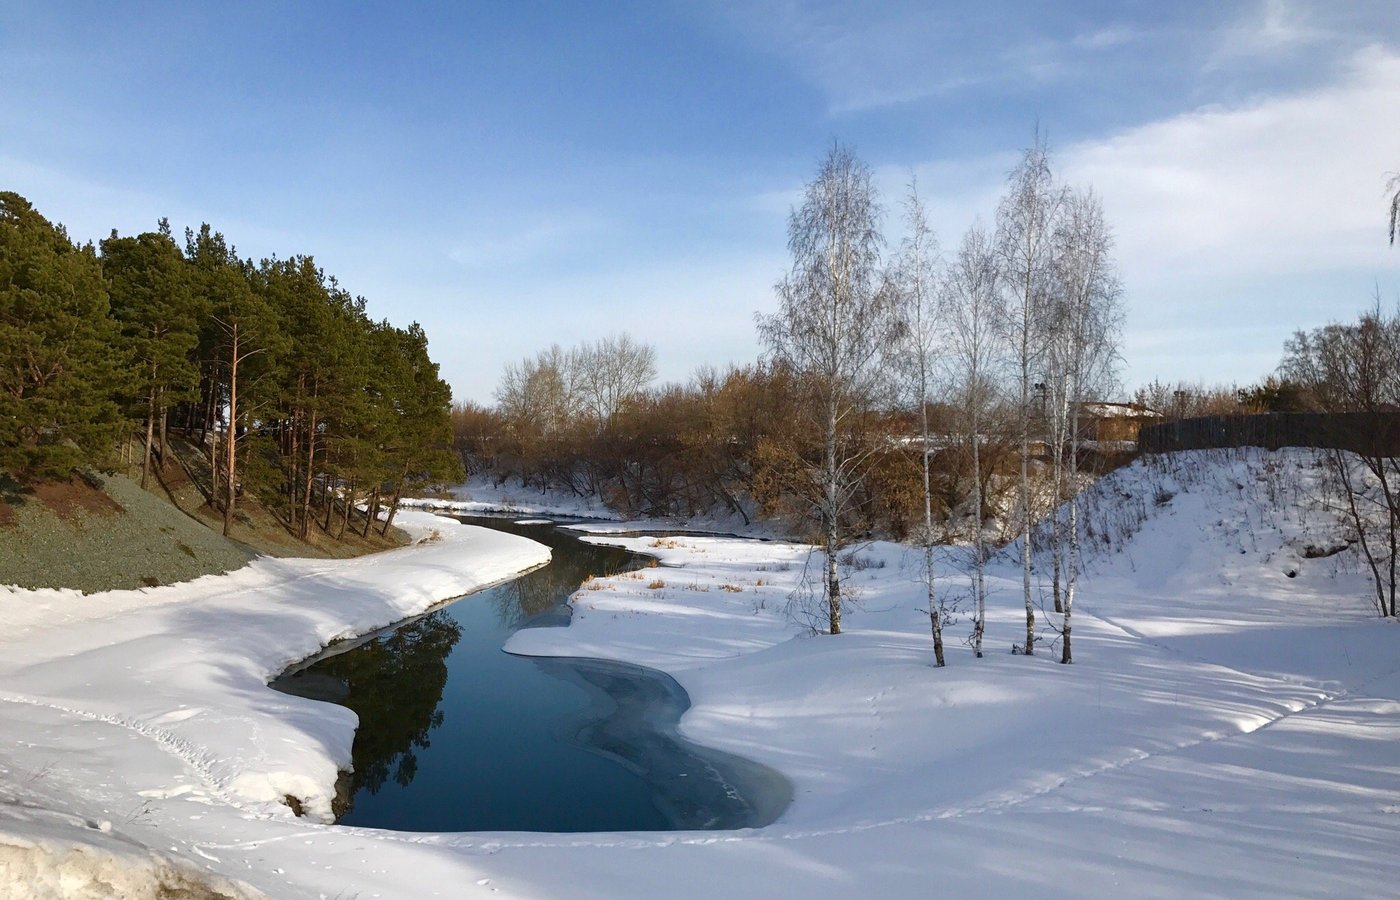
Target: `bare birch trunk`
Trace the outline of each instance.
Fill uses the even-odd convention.
[[[1064,560],[1065,550],[1060,517],[1060,505],[1066,489],[1064,472],[1066,464],[1063,455],[1063,448],[1067,441],[1066,423],[1070,416],[1070,396],[1066,385],[1060,387],[1060,395],[1056,400],[1056,415],[1050,429],[1052,445],[1052,502],[1050,516],[1050,545],[1052,561],[1052,585],[1054,609],[1056,613],[1064,613],[1063,592],[1065,574]],[[1071,483],[1068,488],[1072,495],[1075,488]],[[1068,441],[1074,441],[1071,435]]]
[[[941,667],[945,665],[941,612],[936,602],[931,500],[931,487],[929,459],[929,428],[926,397],[927,393],[927,372],[921,361],[921,383],[922,468],[924,511],[924,539],[925,575],[927,595],[927,606],[931,624],[936,666]]]
[[[835,635],[841,632],[841,593],[837,562],[838,538],[838,475],[836,451],[838,413],[835,402],[831,402],[828,407],[825,478],[826,507],[824,511],[825,523],[827,604],[829,616],[829,633]]]
[[[974,570],[975,616],[973,641],[975,656],[981,659],[983,638],[985,631],[985,602],[986,598],[985,581],[985,550],[983,532],[983,506],[984,500],[981,480],[979,418],[975,409],[972,416],[973,448],[974,499],[976,509],[974,531]],[[975,370],[972,377],[976,378]]]
[[[1068,518],[1067,534],[1068,542],[1068,562],[1066,567],[1063,612],[1062,653],[1061,664],[1072,663],[1072,615],[1079,560],[1078,515],[1078,456],[1079,404],[1075,403],[1072,408],[1069,440],[1070,444]]]
[[[1025,655],[1034,655],[1035,633],[1035,612],[1032,597],[1032,557],[1031,534],[1032,517],[1029,472],[1030,449],[1029,444],[1030,417],[1029,378],[1030,328],[1029,313],[1027,313],[1021,336],[1021,375],[1020,496],[1022,511],[1021,536],[1022,540],[1021,557],[1023,581],[1023,595],[1026,618],[1026,633],[1024,651]],[[1028,296],[1026,300],[1028,310],[1030,301]]]

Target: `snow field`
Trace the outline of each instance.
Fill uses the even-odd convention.
[[[548,550],[532,541],[411,511],[398,520],[421,540],[416,546],[348,561],[260,559],[233,573],[160,588],[83,596],[76,592],[0,590],[0,728],[20,739],[0,753],[0,779],[58,789],[46,808],[86,821],[109,823],[108,831],[206,868],[214,860],[189,839],[165,843],[180,831],[173,822],[295,820],[288,798],[294,798],[311,821],[330,821],[336,773],[349,764],[356,716],[342,707],[275,693],[265,686],[271,677],[334,640],[351,637],[422,612],[440,601],[507,578],[548,561]],[[6,829],[0,807],[0,830],[22,840],[30,828]],[[44,845],[52,853],[73,855],[57,845]]]
[[[491,580],[533,564],[529,542],[446,528],[439,543],[346,563],[261,561],[213,587],[177,586],[96,606],[58,626],[22,607],[77,599],[0,594],[6,644],[0,663],[0,729],[19,738],[0,751],[0,844],[42,843],[57,860],[79,845],[157,854],[169,864],[243,882],[274,897],[517,897],[1332,896],[1386,896],[1400,877],[1394,848],[1400,836],[1400,630],[1372,614],[1353,555],[1305,559],[1304,548],[1335,539],[1335,525],[1316,508],[1308,456],[1291,453],[1191,454],[1146,460],[1106,478],[1093,491],[1103,525],[1076,607],[1076,665],[1060,666],[1048,640],[1032,659],[1007,652],[1024,631],[1015,551],[993,562],[986,658],[977,661],[960,641],[967,617],[949,628],[949,667],[934,669],[915,550],[880,542],[856,549],[845,635],[810,635],[783,610],[806,573],[806,547],[720,538],[592,536],[659,557],[660,566],[593,582],[576,593],[570,627],[519,631],[506,646],[513,653],[607,657],[665,669],[694,702],[680,726],[689,738],[770,764],[792,779],[796,801],[774,826],[739,832],[419,835],[317,825],[292,816],[276,792],[304,791],[309,810],[322,815],[338,760],[348,759],[350,713],[266,690],[265,677],[334,636],[357,633],[461,591],[462,581]],[[964,550],[940,553],[940,591],[966,593]]]

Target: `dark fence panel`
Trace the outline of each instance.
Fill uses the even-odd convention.
[[[1348,450],[1368,455],[1387,456],[1400,455],[1400,413],[1283,413],[1201,417],[1143,426],[1139,436],[1139,452],[1159,453],[1183,450],[1224,448],[1250,446],[1277,449],[1284,447],[1306,447]]]

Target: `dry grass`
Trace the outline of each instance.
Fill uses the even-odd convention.
[[[658,590],[666,587],[665,581],[659,578],[657,578],[649,582],[647,586],[649,589]]]
[[[733,593],[738,593],[743,591],[742,587],[738,585],[729,583],[725,583],[720,585],[721,590]]]

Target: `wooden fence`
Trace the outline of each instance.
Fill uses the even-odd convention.
[[[1400,456],[1400,413],[1282,413],[1200,417],[1142,426],[1138,446],[1140,452],[1159,453],[1183,450],[1240,447],[1248,446],[1275,449],[1283,447],[1306,447],[1350,450],[1367,455]]]

